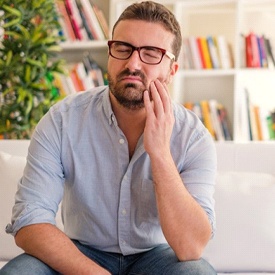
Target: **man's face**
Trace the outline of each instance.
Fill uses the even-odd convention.
[[[144,90],[148,89],[151,82],[157,79],[168,84],[171,80],[171,76],[174,75],[178,67],[177,62],[172,61],[165,54],[160,64],[154,65],[145,64],[140,59],[138,51],[134,51],[129,59],[125,60],[118,60],[109,55],[108,64],[108,77],[110,89],[111,92],[119,103],[123,106],[130,109],[139,109],[144,107],[143,100],[143,94]],[[152,23],[139,20],[126,20],[124,21],[120,21],[114,31],[113,40],[116,40],[126,42],[136,47],[147,46],[153,46],[165,49],[166,50],[172,52],[171,46],[173,41],[173,34],[164,29],[160,24]]]

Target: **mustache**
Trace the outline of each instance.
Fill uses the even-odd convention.
[[[137,70],[133,72],[131,72],[128,68],[122,71],[122,72],[118,74],[117,78],[117,82],[118,81],[124,78],[124,77],[131,76],[136,76],[140,77],[143,82],[145,82],[146,78],[143,72],[142,72],[138,70]]]

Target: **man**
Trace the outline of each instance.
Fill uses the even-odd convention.
[[[7,231],[15,236],[16,242],[26,253],[8,263],[0,274],[158,274],[216,274],[212,267],[200,257],[204,248],[213,234],[215,219],[213,205],[214,178],[216,167],[216,160],[214,146],[211,136],[196,116],[182,107],[171,102],[167,87],[178,68],[177,60],[181,45],[180,28],[173,15],[162,5],[151,2],[130,5],[120,17],[114,27],[112,40],[108,42],[109,48],[108,71],[109,87],[102,87],[67,98],[53,107],[37,126],[30,145],[27,165],[20,183],[13,212],[12,224],[7,227]],[[64,233],[55,227],[54,217],[61,199],[63,204]]]

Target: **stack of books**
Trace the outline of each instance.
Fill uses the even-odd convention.
[[[183,39],[183,67],[186,69],[193,69],[197,70],[206,69],[229,69],[234,67],[234,61],[231,46],[226,40],[224,36],[215,36],[199,37],[191,36]]]
[[[272,111],[251,101],[248,89],[245,88],[241,91],[240,91],[242,99],[242,103],[239,107],[239,111],[240,117],[238,133],[242,133],[242,139],[246,141],[260,141],[275,140],[275,107]]]
[[[68,73],[65,75],[55,75],[54,83],[56,88],[57,87],[59,91],[59,94],[63,97],[67,95],[88,90],[95,87],[100,86],[107,84],[107,79],[106,74],[100,67],[92,58],[89,54],[85,54],[82,61],[68,66]]]
[[[202,100],[199,102],[193,103],[195,102],[185,102],[184,107],[194,112],[200,119],[204,124],[207,129],[208,129],[214,140],[219,141],[232,140],[230,125],[226,109],[223,104],[219,103],[214,98],[210,100]]]
[[[242,67],[253,68],[275,68],[275,62],[274,55],[271,43],[269,38],[268,38],[264,35],[258,35],[253,32],[250,32],[250,33],[246,35],[242,35],[241,37],[242,44],[241,42],[242,48],[243,63]]]

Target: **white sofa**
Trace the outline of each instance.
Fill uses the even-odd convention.
[[[223,143],[217,143],[218,168],[215,197],[216,201],[217,229],[215,238],[210,241],[205,251],[204,256],[215,268],[219,274],[229,273],[251,275],[275,274],[275,143],[249,143],[245,144]],[[0,268],[10,259],[22,251],[14,245],[13,238],[5,233],[5,225],[10,222],[11,210],[14,200],[16,185],[25,164],[25,157],[27,153],[28,141],[1,140],[0,145],[0,240]],[[60,215],[58,215],[58,224],[60,225]]]

